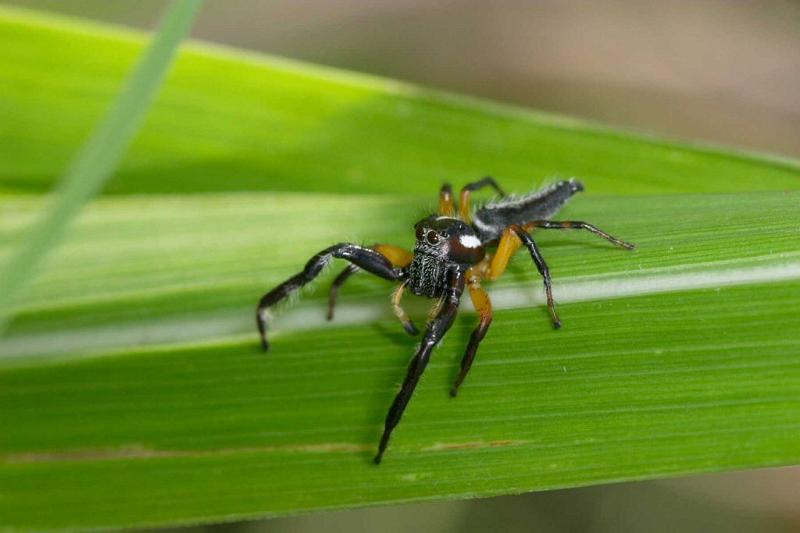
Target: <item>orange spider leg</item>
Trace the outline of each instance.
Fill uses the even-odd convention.
[[[392,308],[395,314],[400,321],[405,331],[410,335],[416,335],[420,332],[413,323],[407,313],[400,304],[407,284],[407,282],[404,282],[393,291],[391,298]]]
[[[479,345],[486,334],[492,321],[492,305],[488,293],[480,286],[480,273],[474,268],[467,272],[467,281],[470,297],[474,307],[479,315],[479,323],[473,331],[461,362],[461,366],[459,374],[451,390],[451,396],[455,397],[459,389],[471,367]]]
[[[482,188],[488,186],[492,187],[500,196],[506,196],[503,191],[492,177],[486,177],[478,181],[467,184],[462,189],[460,194],[459,211],[459,218],[468,224],[471,223],[472,217],[470,195],[471,197],[471,192]]]
[[[496,250],[488,263],[484,265],[483,278],[493,281],[496,280],[504,273],[511,258],[519,249],[522,246],[522,242],[512,229],[509,227],[503,231]]]
[[[471,191],[465,188],[460,192],[459,211],[459,218],[468,224],[471,223],[471,206],[470,199]]]
[[[393,266],[400,268],[405,268],[410,264],[413,258],[413,253],[403,248],[388,244],[376,244],[370,247],[377,251],[387,258],[391,262]]]
[[[455,206],[453,201],[452,186],[448,183],[444,183],[440,191],[439,202],[439,207],[438,211],[439,215],[451,217],[455,216]]]

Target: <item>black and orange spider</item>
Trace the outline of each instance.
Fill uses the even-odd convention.
[[[330,293],[328,319],[332,318],[338,288],[354,273],[364,270],[388,280],[400,282],[391,299],[393,310],[409,334],[418,334],[417,329],[401,306],[401,299],[406,288],[417,295],[438,299],[416,352],[410,363],[405,379],[388,412],[375,463],[380,463],[392,431],[397,425],[430,358],[433,349],[439,343],[454,321],[464,287],[468,287],[471,300],[479,315],[479,323],[472,333],[462,360],[460,372],[451,390],[451,396],[456,395],[472,364],[479,344],[486,334],[492,319],[491,300],[481,285],[481,280],[495,280],[503,274],[512,255],[524,244],[544,281],[547,304],[556,329],[561,325],[554,306],[549,269],[529,232],[535,228],[552,229],[585,229],[621,247],[633,249],[634,245],[620,240],[590,224],[578,221],[548,221],[574,193],[584,190],[582,183],[573,179],[563,181],[521,197],[507,197],[492,177],[487,177],[462,188],[457,214],[450,184],[444,184],[440,190],[438,214],[431,215],[415,223],[416,241],[413,253],[392,245],[380,244],[368,247],[347,243],[336,244],[314,255],[300,272],[263,295],[257,309],[257,322],[264,350],[269,348],[266,334],[268,309],[314,279],[334,257],[351,262],[335,279]],[[490,185],[501,198],[482,206],[473,213],[470,202],[471,192]],[[497,246],[494,255],[487,253],[487,247]]]

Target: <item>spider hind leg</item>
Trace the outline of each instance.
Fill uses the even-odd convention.
[[[494,178],[487,176],[478,181],[469,183],[463,187],[460,193],[459,210],[459,216],[464,222],[471,223],[472,219],[471,200],[471,193],[488,186],[493,188],[501,197],[506,195],[502,188],[498,184]]]
[[[511,258],[523,245],[527,248],[536,267],[543,279],[548,308],[552,318],[555,329],[561,328],[561,322],[556,313],[552,291],[549,269],[536,244],[527,232],[529,226],[510,225],[503,230],[496,251],[489,264],[484,274],[485,279],[496,280],[504,273]]]
[[[563,221],[538,220],[527,223],[528,227],[533,227],[545,229],[584,229],[608,241],[617,246],[631,250],[635,249],[635,245],[631,243],[621,240],[613,236],[593,225],[582,221]]]
[[[552,318],[554,328],[559,329],[562,325],[555,308],[554,299],[552,293],[552,284],[549,269],[535,242],[526,229],[518,225],[513,225],[509,227],[513,233],[519,238],[523,245],[527,248],[536,267],[543,279],[548,309]]]

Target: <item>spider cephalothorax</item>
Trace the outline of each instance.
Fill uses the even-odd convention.
[[[414,294],[431,297],[440,297],[445,287],[445,272],[449,269],[465,270],[485,257],[485,248],[471,226],[455,218],[444,216],[432,215],[418,222],[415,226],[417,240],[413,252],[413,258],[408,268],[408,287]]]
[[[440,192],[438,214],[433,214],[415,223],[416,244],[412,253],[392,245],[380,244],[368,247],[347,243],[337,244],[319,252],[309,260],[302,271],[276,287],[261,298],[257,311],[257,322],[264,349],[270,348],[266,337],[268,309],[315,278],[334,257],[351,262],[335,279],[330,293],[328,319],[332,319],[338,288],[353,274],[362,270],[399,283],[392,297],[392,308],[408,333],[414,335],[419,332],[401,306],[404,290],[439,300],[409,367],[406,377],[388,412],[375,461],[380,463],[394,428],[399,421],[434,348],[452,325],[465,287],[479,316],[479,323],[473,331],[461,362],[461,370],[451,391],[454,397],[470,369],[479,345],[487,331],[492,319],[491,302],[480,281],[497,279],[506,269],[509,258],[524,245],[543,279],[548,308],[556,328],[561,326],[553,300],[549,270],[535,242],[528,232],[534,229],[585,229],[621,247],[632,249],[633,245],[620,240],[585,222],[549,220],[573,194],[583,190],[583,185],[573,178],[521,197],[508,197],[491,177],[467,185],[462,189],[457,213],[450,185],[445,183]],[[490,185],[500,195],[500,199],[482,206],[473,213],[470,203],[471,191]],[[487,247],[496,247],[492,255],[487,252]]]

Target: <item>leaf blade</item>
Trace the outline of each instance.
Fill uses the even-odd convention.
[[[0,427],[14,429],[0,434],[0,515],[9,527],[43,529],[184,523],[292,513],[308,510],[424,499],[466,497],[798,462],[798,317],[789,310],[797,299],[797,163],[638,138],[582,123],[420,90],[400,84],[196,45],[183,54],[109,193],[90,208],[30,293],[5,342],[21,341],[26,355],[0,368]],[[580,235],[538,234],[557,281],[565,328],[554,333],[536,299],[513,302],[520,290],[534,296],[540,288],[526,257],[517,257],[508,278],[490,289],[503,304],[458,400],[446,396],[475,316],[464,312],[431,364],[380,468],[369,464],[384,415],[415,343],[370,305],[385,307],[385,284],[355,278],[342,299],[357,321],[324,329],[276,323],[275,350],[268,358],[259,351],[252,327],[252,306],[259,293],[293,271],[318,248],[343,238],[410,245],[409,225],[436,199],[432,195],[443,178],[458,183],[491,171],[509,190],[524,192],[547,174],[580,175],[591,192],[574,200],[563,215],[586,219],[641,246],[633,255]],[[10,60],[0,77],[10,89],[0,114],[0,152],[7,164],[0,171],[0,261],[41,204],[40,195],[112,89],[142,44],[140,36],[14,14],[0,10],[0,49]],[[200,343],[156,333],[219,325],[217,311],[234,320],[232,329],[208,331]],[[323,315],[324,289],[316,291],[293,316],[296,324]],[[54,352],[64,333],[86,334],[59,358],[27,357]],[[65,89],[34,100],[31,80]],[[112,343],[92,345],[104,326]],[[45,140],[52,158],[39,157]]]
[[[183,50],[142,131],[107,192],[119,194],[267,190],[344,193],[397,193],[385,183],[401,183],[408,194],[426,195],[443,180],[459,183],[491,172],[511,190],[526,191],[547,177],[579,176],[591,183],[590,193],[635,194],[675,192],[723,192],[797,189],[799,164],[794,160],[772,156],[753,156],[726,150],[683,145],[597,126],[580,121],[416,88],[406,84],[196,43]],[[3,112],[31,135],[0,148],[0,158],[16,162],[0,175],[0,187],[17,192],[36,192],[47,186],[76,146],[75,134],[84,131],[120,76],[119,62],[128,60],[141,45],[141,36],[131,31],[111,36],[103,26],[15,16],[15,10],[6,9],[1,30],[16,36],[0,44],[0,53],[9,58],[9,67],[1,74],[9,92]],[[61,89],[72,97],[66,103],[57,95],[39,97],[36,112],[31,112],[31,78]],[[49,63],[59,40],[80,40],[82,47],[58,47],[59,62]],[[52,156],[43,162],[37,144],[29,139],[48,139]],[[43,45],[38,39],[43,28],[53,37]],[[48,61],[45,73],[36,68],[38,61]],[[64,124],[64,129],[53,130],[51,123]],[[224,80],[226,92],[221,95],[219,80]]]
[[[57,367],[2,372],[2,405],[13,407],[2,422],[18,431],[3,438],[3,487],[15,487],[4,499],[10,523],[52,528],[68,515],[75,527],[196,521],[199,507],[205,520],[281,513],[303,509],[428,498],[485,495],[731,468],[788,464],[798,461],[798,383],[797,338],[764,343],[768,334],[799,326],[797,316],[781,309],[800,294],[798,283],[756,287],[770,305],[750,307],[754,291],[740,287],[652,296],[562,306],[571,328],[556,333],[526,310],[501,311],[460,398],[452,400],[446,396],[463,340],[472,324],[461,320],[431,365],[381,467],[369,463],[385,409],[414,342],[387,342],[385,331],[397,325],[387,322],[380,331],[351,328],[316,333],[312,344],[302,335],[284,335],[267,358],[250,342],[143,353]],[[30,512],[39,500],[26,487],[48,490],[49,509],[60,509],[54,522]],[[535,352],[509,340],[523,327],[538,331]],[[68,485],[86,501],[80,512],[67,512],[73,492],[55,490]],[[600,341],[586,331],[599,320],[608,334]],[[630,307],[649,322],[644,330],[628,320]],[[678,332],[686,342],[676,349],[663,332]],[[24,405],[36,405],[36,417],[26,419]],[[78,429],[70,422],[79,415],[90,423]],[[743,326],[759,328],[765,335],[754,338]],[[49,442],[36,444],[46,426]],[[156,504],[170,490],[169,506]]]

